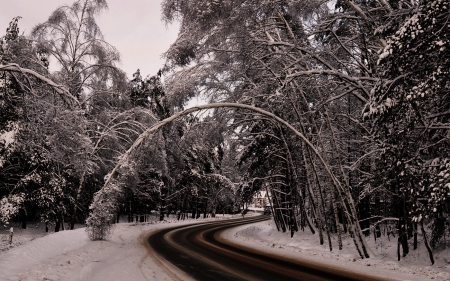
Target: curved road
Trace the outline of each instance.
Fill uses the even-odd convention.
[[[339,268],[311,262],[298,260],[272,254],[265,253],[253,248],[235,245],[221,238],[219,233],[229,228],[245,224],[257,222],[269,219],[269,216],[256,216],[245,218],[174,227],[161,230],[152,234],[148,239],[149,244],[157,254],[177,267],[196,280],[278,280],[363,280],[367,281],[378,280],[386,280],[379,277],[366,275]]]

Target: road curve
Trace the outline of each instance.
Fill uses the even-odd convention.
[[[307,261],[302,261],[272,254],[268,254],[253,248],[235,245],[221,238],[220,232],[236,226],[267,220],[270,216],[255,216],[246,218],[211,222],[163,229],[153,233],[148,239],[151,248],[160,256],[196,280],[204,281],[219,280],[308,280],[361,280],[368,281],[389,280],[374,276],[366,275],[348,270]]]

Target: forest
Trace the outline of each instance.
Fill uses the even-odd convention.
[[[369,258],[372,253],[365,240],[391,234],[398,240],[398,259],[417,249],[418,242],[425,244],[432,264],[434,250],[448,243],[450,221],[450,0],[444,0],[207,0],[164,0],[161,7],[162,18],[167,24],[178,22],[180,26],[178,38],[164,54],[166,62],[158,73],[142,74],[137,70],[130,81],[117,65],[121,54],[105,40],[95,18],[108,7],[105,0],[79,0],[55,10],[45,22],[37,24],[29,35],[20,34],[20,17],[13,18],[0,41],[0,219],[2,223],[40,221],[57,231],[77,223],[86,224],[90,239],[105,239],[118,215],[128,215],[128,221],[142,220],[139,214],[157,213],[161,221],[169,214],[177,214],[179,219],[211,216],[242,211],[258,191],[266,191],[277,230],[296,235],[307,229],[316,234],[318,241],[331,249],[343,249],[342,236],[350,235],[360,258]],[[186,109],[188,101],[198,97],[208,102],[204,105]]]

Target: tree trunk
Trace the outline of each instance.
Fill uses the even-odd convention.
[[[300,197],[300,202],[304,203],[304,198],[301,190],[298,185],[299,181],[299,179],[297,173],[295,169],[295,166],[292,159],[292,155],[285,139],[284,134],[282,134],[282,138],[286,148],[287,154],[287,158],[289,162],[288,165],[292,171],[293,180],[296,184],[296,190]],[[314,227],[309,216],[306,211],[302,209],[303,213],[309,227],[313,235],[316,232]],[[291,202],[293,208],[294,204],[295,203]]]
[[[423,235],[424,243],[428,252],[431,263],[432,265],[436,262],[434,260],[432,251],[427,239],[427,235],[424,228],[422,219],[420,222],[420,223],[422,235]]]
[[[206,196],[204,200],[204,207],[203,218],[206,218],[207,214],[208,201],[208,197]]]
[[[55,228],[54,232],[59,232],[60,228],[60,223],[59,219],[56,219],[55,224]]]
[[[265,189],[266,187],[266,192],[267,196],[270,206],[272,213],[272,214],[274,217],[274,221],[277,228],[277,231],[281,231],[280,230],[279,222],[276,220],[275,219],[275,209],[273,205],[273,203],[271,197],[272,196],[273,198],[272,191],[269,196],[269,190],[266,184]]]
[[[364,258],[364,254],[361,248],[362,248],[361,244],[360,243],[357,239],[357,235],[356,235],[354,230],[355,224],[355,223],[352,223],[353,224],[349,224],[348,227],[349,232],[354,242],[355,247],[357,250],[359,254],[362,259]],[[350,217],[347,221],[351,221]],[[357,223],[356,221],[356,225]]]
[[[413,249],[416,250],[417,248],[417,244],[418,242],[417,240],[418,236],[417,238],[418,234],[418,226],[417,222],[414,222],[414,238]]]
[[[21,227],[22,229],[26,229],[27,227],[27,213],[26,209],[23,208],[19,210],[19,214],[21,223]]]
[[[166,197],[167,189],[164,184],[164,186],[161,187],[160,202],[160,214],[159,221],[163,221],[164,219],[164,214],[166,210]]]
[[[196,196],[195,207],[193,208],[192,217],[194,219],[198,218],[197,217],[198,207],[198,195]]]
[[[74,224],[76,219],[76,215],[79,201],[80,201],[83,188],[84,184],[85,177],[86,173],[86,170],[84,170],[80,179],[80,182],[78,187],[77,194],[75,198],[74,205],[72,211],[70,223],[70,230],[73,230],[74,228]]]
[[[329,118],[328,113],[327,107],[325,107],[325,109],[324,113],[327,123],[329,129],[331,134],[331,138],[332,150],[333,154],[337,161],[339,166],[339,171],[341,172],[342,180],[348,184],[348,181],[343,169],[341,160],[338,153],[336,141],[334,131],[331,125],[331,122]],[[333,210],[336,226],[338,237],[339,250],[342,250],[343,246],[342,245],[342,236],[340,227],[339,222],[339,218],[338,213],[335,196],[335,189],[338,193],[339,191],[334,182],[333,182],[329,184],[332,184],[333,190],[331,191],[332,197],[332,204]]]
[[[64,221],[65,223],[64,218],[64,212],[61,212],[61,219],[60,217],[61,223],[61,230],[65,231],[63,230],[65,230]]]
[[[327,236],[329,244],[330,251],[332,251],[332,244],[328,225],[326,215],[326,210],[321,186],[314,163],[312,163],[312,167],[315,175],[316,183],[316,189],[317,187],[316,194],[318,204],[318,208],[322,216],[324,223],[325,229]]]
[[[311,185],[310,190],[311,197],[314,202],[316,213],[316,221],[319,232],[319,239],[320,245],[323,245],[324,241],[323,236],[322,217],[323,217],[321,210],[318,191],[318,189],[319,191],[317,174],[315,168],[309,149],[306,148],[307,160],[308,158],[309,162],[304,162],[308,163],[309,171],[308,179],[309,179],[309,183],[316,187],[314,189]]]
[[[339,217],[337,205],[335,195],[335,191],[334,189],[330,191],[331,193],[331,198],[333,211],[334,219],[336,225],[336,229],[338,236],[338,246],[339,250],[341,250],[343,249],[342,240],[341,228],[339,222]]]
[[[282,213],[280,209],[281,209],[281,205],[276,191],[274,189],[273,191],[273,195],[275,206],[275,211],[274,218],[276,217],[279,221],[279,222],[282,232],[286,232],[286,227],[287,225],[284,218]]]
[[[369,252],[370,250],[362,234],[362,232],[357,218],[357,214],[354,202],[349,190],[348,186],[346,189],[345,187],[346,197],[347,197],[349,201],[349,205],[352,217],[353,217],[354,221],[353,223],[355,228],[355,233],[358,238],[359,242],[361,243],[361,247],[365,258],[369,258],[370,256]]]

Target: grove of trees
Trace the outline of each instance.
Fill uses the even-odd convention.
[[[73,5],[57,8],[45,23],[37,25],[30,36],[19,35],[20,18],[13,18],[0,42],[0,215],[1,221],[39,219],[58,230],[69,220],[71,229],[76,222],[86,223],[91,239],[102,239],[109,233],[111,223],[119,213],[126,213],[130,222],[136,213],[157,210],[161,221],[169,213],[192,218],[239,210],[257,191],[267,191],[277,229],[292,234],[307,229],[317,235],[320,244],[326,243],[331,250],[343,248],[342,236],[349,234],[361,259],[373,255],[365,240],[393,230],[398,241],[398,259],[416,249],[422,240],[433,264],[433,249],[443,243],[450,230],[450,162],[449,158],[450,98],[450,0],[361,0],[313,1],[286,0],[163,0],[162,17],[169,24],[175,21],[180,23],[179,37],[165,53],[166,63],[156,75],[143,78],[138,70],[130,81],[116,65],[119,60],[119,52],[104,39],[94,19],[108,4],[103,0],[78,0]],[[186,110],[187,101],[199,96],[210,103]],[[57,61],[58,69],[49,69],[49,61]]]

